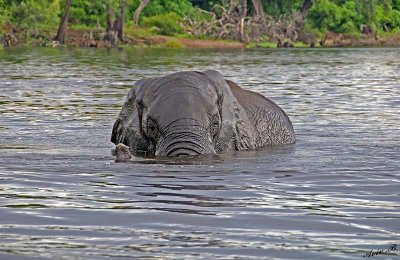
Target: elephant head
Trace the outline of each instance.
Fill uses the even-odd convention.
[[[239,139],[241,126],[238,122],[238,118],[243,111],[225,80],[217,71],[205,71],[203,72],[179,72],[162,77],[138,81],[130,91],[113,128],[111,140],[114,144],[122,143],[130,147],[133,155],[180,156],[188,156],[202,154],[211,154],[223,151],[238,150],[240,145]],[[251,138],[251,131],[244,135]]]

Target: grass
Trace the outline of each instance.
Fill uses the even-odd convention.
[[[128,37],[139,38],[144,38],[155,35],[152,30],[149,29],[144,27],[139,27],[131,25],[126,25],[124,28],[124,32]]]
[[[277,47],[277,43],[273,42],[260,42],[258,43],[248,43],[250,44],[246,45],[246,48],[275,48]]]
[[[294,45],[294,47],[301,48],[310,47],[310,45],[303,42],[295,42]]]
[[[170,48],[184,48],[185,46],[184,44],[174,39],[170,39],[168,40],[164,43],[163,47]]]

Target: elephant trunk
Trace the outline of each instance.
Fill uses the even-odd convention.
[[[179,141],[173,142],[174,143],[168,145],[164,153],[159,155],[172,156],[192,156],[202,154],[211,153],[215,153],[214,149],[206,147],[208,148],[201,147],[198,143],[191,141],[183,141],[177,140]]]
[[[159,145],[157,146],[155,155],[164,156],[195,156],[193,155],[216,153],[212,144],[210,136],[205,128],[197,124],[191,124],[190,126],[182,127],[182,125],[177,125],[174,127],[170,127],[169,131],[165,132],[159,143]]]

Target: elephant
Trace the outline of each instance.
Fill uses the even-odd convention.
[[[129,147],[130,153],[136,156],[191,156],[203,154],[214,154],[232,151],[240,151],[268,146],[290,144],[295,142],[295,133],[290,119],[282,109],[269,99],[258,93],[243,89],[232,81],[224,79],[219,72],[213,70],[201,71],[183,71],[156,78],[143,79],[136,82],[130,90],[112,129],[111,141],[116,145],[121,143]]]

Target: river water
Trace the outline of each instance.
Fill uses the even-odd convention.
[[[293,259],[359,259],[378,250],[384,250],[376,259],[399,259],[400,253],[400,49],[327,49],[255,50],[117,49],[14,49],[0,51],[0,259]],[[295,145],[222,155],[190,162],[168,161],[144,163],[115,163],[110,151],[114,145],[109,141],[113,123],[128,91],[134,82],[145,77],[159,76],[182,70],[201,70],[215,69],[244,88],[260,92],[280,105],[290,115],[298,139]]]

